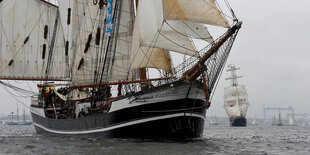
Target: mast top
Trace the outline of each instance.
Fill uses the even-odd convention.
[[[234,87],[238,86],[239,84],[238,85],[238,80],[236,79],[244,77],[242,76],[237,76],[236,71],[237,70],[238,70],[241,68],[239,67],[234,66],[236,65],[230,64],[228,66],[227,72],[231,72],[231,76],[227,78],[226,79],[226,80],[230,80],[231,82],[231,86]]]

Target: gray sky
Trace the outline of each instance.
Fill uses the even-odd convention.
[[[295,113],[310,113],[310,105],[308,97],[310,92],[310,38],[310,0],[298,0],[294,1],[288,0],[230,0],[230,3],[239,19],[243,21],[243,25],[236,40],[227,63],[232,63],[241,68],[237,73],[244,76],[238,83],[245,85],[249,96],[250,106],[248,112],[248,117],[263,117],[262,110],[263,106],[278,107],[284,107],[293,106],[295,109]],[[221,77],[213,99],[211,108],[208,111],[208,115],[226,116],[226,112],[223,108],[223,87],[229,86],[229,82],[224,79],[230,75],[225,71]],[[0,103],[0,113],[8,114],[12,111],[16,111],[16,105],[17,101],[6,92],[4,88],[0,87],[1,100]],[[25,82],[19,82],[18,85],[22,85],[25,88],[29,88]],[[18,98],[30,105],[30,98],[26,99]],[[29,82],[29,83],[35,91],[35,84]]]
[[[287,107],[291,105],[295,108],[295,113],[310,113],[309,93],[310,91],[310,48],[309,44],[310,24],[310,0],[299,0],[295,1],[285,0],[231,0],[230,2],[238,18],[243,21],[243,26],[241,29],[228,59],[228,64],[233,63],[241,68],[237,73],[244,76],[238,83],[246,85],[250,104],[247,117],[252,117],[255,115],[259,117],[263,116],[262,106],[279,107]],[[217,87],[209,113],[214,115],[227,116],[223,107],[223,86],[229,86],[229,81],[224,80],[230,73],[224,72]]]

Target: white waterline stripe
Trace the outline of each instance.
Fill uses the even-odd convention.
[[[185,113],[184,112],[185,116],[194,117],[198,117],[203,119],[206,120],[205,116],[199,114],[191,113]]]
[[[43,129],[47,131],[52,133],[63,134],[75,135],[80,134],[86,134],[99,132],[103,132],[119,128],[132,125],[143,123],[151,121],[159,120],[164,119],[176,117],[185,116],[197,117],[201,118],[205,120],[205,117],[202,115],[190,113],[177,113],[179,114],[174,114],[162,116],[150,118],[139,120],[129,122],[118,125],[117,125],[110,127],[99,129],[90,130],[84,131],[61,131],[49,129],[43,126],[36,123],[33,123],[34,125]]]

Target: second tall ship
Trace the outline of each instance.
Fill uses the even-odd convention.
[[[230,124],[230,126],[247,126],[246,114],[248,109],[249,104],[248,97],[245,87],[245,85],[240,85],[239,86],[237,78],[242,78],[242,76],[237,76],[236,71],[240,69],[241,68],[237,68],[233,65],[229,65],[227,71],[227,72],[231,72],[231,76],[227,78],[226,79],[226,80],[230,80],[231,85],[228,87],[224,88],[224,107],[226,111],[229,118]]]

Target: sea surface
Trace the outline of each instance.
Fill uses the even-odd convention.
[[[212,126],[206,125],[204,133],[204,138],[192,141],[157,141],[146,139],[108,139],[102,140],[65,136],[56,136],[39,135],[35,133],[33,126],[14,126],[0,125],[0,154],[81,154],[92,155],[90,154],[129,155],[187,155],[226,154],[289,154],[301,154],[310,155],[310,127],[290,126],[259,126],[237,127],[231,127],[222,125],[216,126]]]

